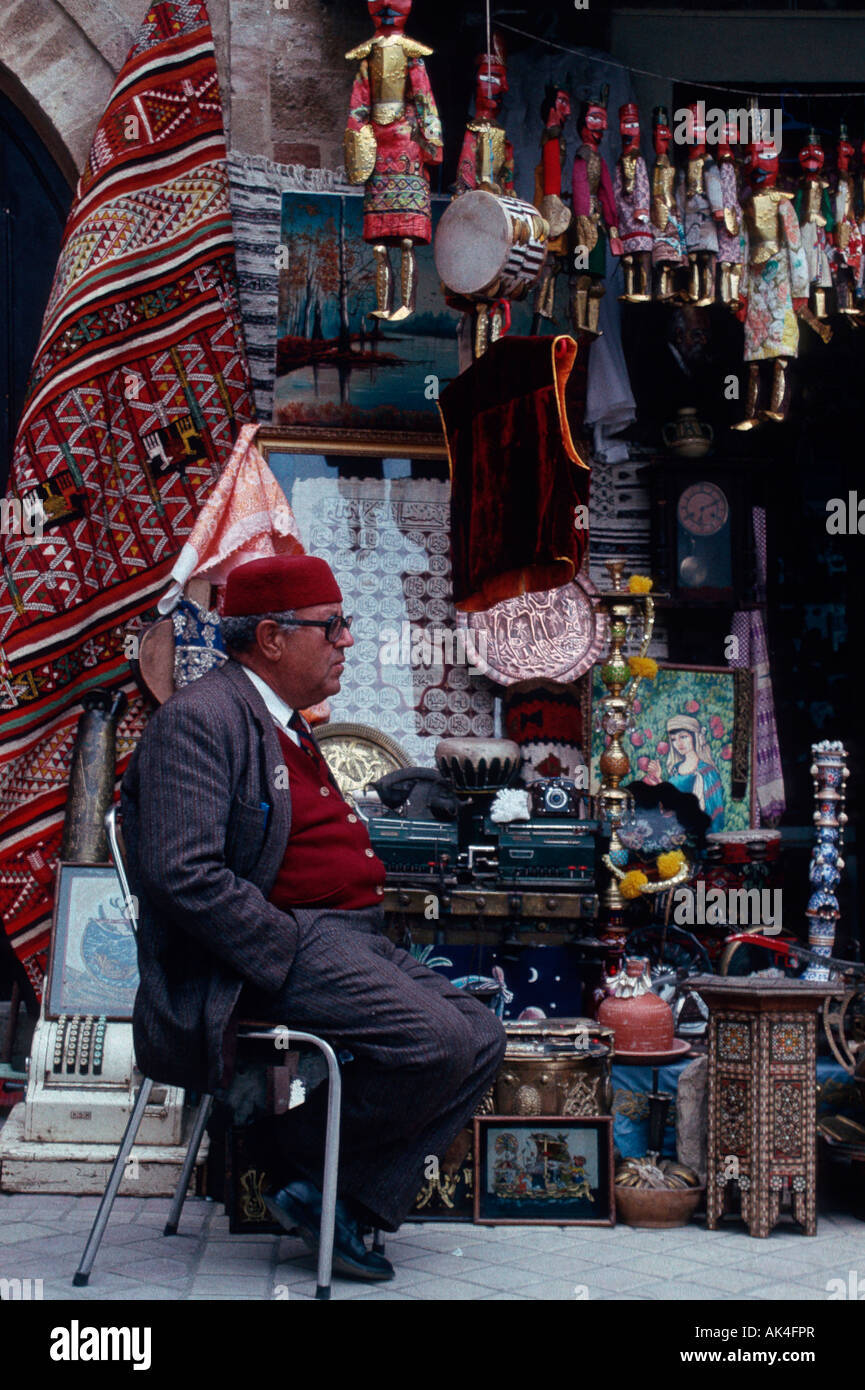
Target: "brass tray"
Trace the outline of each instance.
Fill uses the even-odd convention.
[[[338,722],[316,726],[315,737],[343,795],[348,799],[363,795],[370,783],[390,772],[413,765],[411,760],[395,740],[371,726],[346,722]]]

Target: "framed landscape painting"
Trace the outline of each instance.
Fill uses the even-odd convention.
[[[444,444],[437,397],[459,373],[458,329],[463,315],[448,306],[434,260],[433,245],[416,245],[416,307],[409,319],[391,324],[370,316],[376,305],[374,248],[363,240],[363,190],[353,193],[287,191],[282,194],[279,286],[273,424],[294,430],[314,428],[331,433],[413,434],[422,442]],[[582,420],[585,400],[585,362],[582,352],[569,382],[568,407],[576,424]],[[513,337],[532,333],[534,289],[522,301],[511,301]],[[562,289],[559,293],[556,319],[543,321],[542,335],[574,332],[568,317],[568,294]],[[432,197],[433,237],[450,198]],[[399,302],[400,250],[391,248],[395,301]]]
[[[458,373],[457,327],[460,315],[446,305],[434,264],[432,246],[416,245],[417,297],[415,313],[404,323],[387,323],[369,316],[376,303],[373,247],[362,240],[363,194],[287,192],[283,196],[274,424],[286,426],[315,426],[332,430],[409,431],[442,437],[437,405],[438,394]],[[434,228],[450,200],[434,197],[432,208]],[[391,258],[398,293],[401,252],[394,249]]]

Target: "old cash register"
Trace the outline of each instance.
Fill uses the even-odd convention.
[[[32,1041],[25,1099],[12,1109],[0,1135],[0,1187],[5,1191],[102,1193],[142,1078],[135,1065],[131,1017],[138,977],[135,941],[115,869],[107,864],[66,864],[58,866],[50,962],[40,1013]],[[186,1153],[183,1089],[155,1085],[120,1190],[129,1195],[172,1195]]]

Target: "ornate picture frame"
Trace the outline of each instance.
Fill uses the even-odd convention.
[[[615,1223],[612,1116],[519,1116],[487,1115],[474,1118],[474,1224],[499,1225],[536,1225],[611,1226]]]
[[[116,869],[110,864],[61,863],[57,867],[49,959],[45,992],[45,1016],[54,1020],[62,1015],[99,1015],[110,1021],[131,1021],[139,977],[135,936],[127,913]]]
[[[625,746],[632,762],[632,774],[624,782],[635,780],[682,782],[690,778],[694,786],[680,785],[680,790],[695,790],[701,806],[712,817],[711,831],[747,830],[753,826],[756,812],[756,780],[754,774],[754,752],[756,740],[756,675],[752,669],[659,662],[657,679],[642,681],[634,707],[634,727],[626,735]],[[591,725],[591,786],[596,795],[600,784],[599,759],[604,746],[604,732]],[[671,719],[675,719],[684,735],[691,734],[691,746],[678,761],[685,769],[677,781],[677,754],[667,736]],[[594,709],[606,692],[600,678],[600,666],[593,668],[592,701]]]
[[[298,425],[286,426],[263,424],[258,432],[256,443],[266,458],[280,452],[374,460],[403,459],[447,462],[447,451],[443,431],[371,430],[332,428],[314,425]]]

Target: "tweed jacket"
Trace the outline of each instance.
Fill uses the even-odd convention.
[[[152,718],[124,776],[120,794],[132,892],[138,899],[138,949],[140,981],[132,1023],[138,1064],[145,1074],[159,1081],[212,1092],[229,1081],[233,1015],[244,982],[274,994],[286,982],[303,924],[319,915],[312,911],[282,912],[267,901],[286,849],[291,823],[290,794],[274,722],[241,665],[231,660],[171,696]]]

